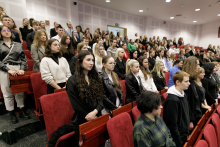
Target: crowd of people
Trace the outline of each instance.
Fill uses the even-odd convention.
[[[219,44],[216,48],[210,44],[207,53],[203,50],[195,50],[194,46],[189,44],[185,44],[185,49],[179,49],[179,47],[184,45],[183,38],[169,40],[164,36],[162,40],[154,36],[149,38],[140,36],[136,33],[134,38],[128,39],[129,36],[121,37],[119,32],[115,35],[107,30],[101,30],[98,27],[92,35],[88,27],[83,33],[80,25],[73,28],[71,22],[66,23],[67,27],[65,30],[58,22],[54,22],[54,28],[50,28],[50,20],[40,21],[24,18],[21,27],[18,29],[13,19],[4,13],[4,8],[0,7],[1,31],[0,40],[0,84],[4,99],[6,110],[10,112],[10,117],[13,124],[18,122],[14,109],[14,97],[10,90],[8,73],[13,76],[23,75],[28,66],[24,49],[22,45],[26,44],[34,63],[33,71],[40,72],[42,78],[47,84],[47,94],[54,93],[55,89],[66,88],[67,93],[74,111],[72,119],[72,124],[75,131],[77,131],[80,124],[90,121],[103,114],[110,113],[123,105],[123,91],[119,80],[125,80],[126,90],[126,104],[137,101],[137,108],[142,112],[134,126],[133,137],[135,147],[150,146],[173,146],[182,147],[187,140],[187,137],[196,125],[206,110],[211,110],[211,104],[218,105],[217,99],[220,91],[220,84],[219,55],[220,51]],[[20,110],[19,114],[20,118],[28,119],[30,118],[24,107],[24,93],[15,94],[15,99]],[[163,102],[164,108],[164,115],[163,119],[159,116],[162,108],[162,101],[158,91],[167,90],[168,98]],[[170,71],[168,84],[166,84],[164,73]],[[74,144],[78,147],[78,137],[76,134]],[[177,59],[175,57],[177,52],[179,55]]]

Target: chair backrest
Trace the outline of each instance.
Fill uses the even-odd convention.
[[[30,77],[31,81],[32,87],[34,95],[35,103],[36,107],[36,111],[39,112],[40,112],[40,104],[38,99],[42,96],[47,94],[47,84],[43,79],[42,81],[41,74],[42,73],[34,73],[33,75],[32,73]]]
[[[70,101],[66,92],[65,91],[63,92],[55,93],[47,95],[42,96],[40,99],[40,101],[42,109],[45,122],[48,139],[49,140],[51,136],[51,134],[63,125],[70,123],[72,115],[73,115],[73,109],[71,105]]]
[[[162,95],[168,91],[165,89],[164,89],[160,91],[160,95]]]
[[[167,97],[167,93],[163,93],[162,97],[163,95],[163,99],[164,101]]]
[[[207,142],[209,147],[217,147],[218,146],[216,132],[213,126],[214,125],[208,124],[205,128],[203,133],[204,135],[204,137]]]
[[[137,106],[132,109],[132,114],[134,122],[135,123],[141,113],[138,109]]]
[[[220,147],[220,119],[218,114],[214,113],[212,116],[212,121],[217,135],[218,147]]]
[[[169,78],[169,73],[171,72],[167,72],[163,74],[165,75],[165,80],[166,84],[168,84]]]
[[[132,121],[130,116],[127,112],[123,112],[125,113],[122,113],[113,118],[110,119],[107,123],[107,128],[108,132],[111,142],[112,147],[133,147],[133,136],[132,138],[133,128]]]
[[[217,108],[217,112],[219,115],[220,117],[220,104]]]
[[[29,50],[25,50],[25,54],[27,58],[27,59],[32,60],[31,53]]]
[[[23,41],[22,45],[23,45],[24,50],[28,50],[26,41]]]
[[[121,80],[120,82],[122,87],[123,95],[123,105],[125,105],[126,91],[125,80]]]
[[[124,112],[126,112],[130,113],[128,112],[132,110],[132,103],[130,103],[128,104],[123,106],[119,108],[112,111],[112,117],[116,117],[115,116]]]
[[[34,64],[33,60],[27,60],[28,68],[24,71],[32,71],[33,69]]]
[[[204,140],[200,140],[196,146],[197,147],[209,147],[206,141]]]

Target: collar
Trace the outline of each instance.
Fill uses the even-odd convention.
[[[152,124],[156,124],[155,123],[158,119],[156,115],[155,117],[155,121],[151,120],[150,118],[145,115],[141,113],[141,116],[140,117],[148,124],[149,124],[150,127]]]
[[[108,80],[106,79],[110,79],[109,78],[106,72],[104,71],[106,70],[103,70],[102,75],[103,79]]]
[[[0,44],[2,45],[6,45],[2,39]],[[11,44],[10,44],[11,46],[14,42],[15,41],[11,40]]]

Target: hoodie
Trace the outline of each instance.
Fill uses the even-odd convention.
[[[166,99],[163,104],[164,104],[163,119],[170,131],[174,141],[175,142],[177,147],[181,147],[183,146],[182,141],[185,141],[186,137],[189,135],[189,123],[190,125],[189,110],[188,106],[187,97],[183,90],[182,93],[176,90],[175,85],[171,87],[170,87],[167,92],[168,95]]]

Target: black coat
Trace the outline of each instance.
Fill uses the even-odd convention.
[[[103,44],[103,45],[105,49],[106,52],[107,50],[110,46],[110,42],[107,46],[105,41]]]
[[[75,37],[72,37],[72,45],[74,49],[77,49],[77,46],[80,40],[79,41],[78,36],[77,38],[76,36],[77,40],[76,42]]]
[[[13,35],[14,33],[15,38],[12,40],[15,42],[21,43],[20,37],[18,33],[17,32],[12,30]]]
[[[123,58],[121,63],[120,60],[118,58],[115,60],[116,64],[114,70],[114,71],[118,76],[120,79],[124,80],[126,76],[126,60],[124,59]]]
[[[130,103],[134,101],[136,101],[136,99],[141,93],[143,89],[142,85],[141,84],[141,80],[139,76],[139,79],[140,87],[137,80],[134,75],[130,72],[126,77],[125,79],[126,93],[126,98],[125,102],[126,104]]]
[[[57,35],[57,33],[55,29],[56,28],[51,28],[50,31],[50,36],[51,38]]]
[[[111,111],[117,109],[118,107],[116,105],[116,101],[117,97],[118,97],[120,101],[120,105],[118,106],[122,106],[123,104],[123,94],[119,92],[116,88],[115,84],[110,80],[106,72],[104,71],[103,71],[100,76],[103,83],[104,90],[104,94],[105,96],[103,100],[103,104],[106,109]]]
[[[148,58],[149,66],[149,70],[152,71],[154,67],[155,63],[155,59],[150,57]]]
[[[31,51],[31,45],[33,42],[35,34],[35,31],[32,31],[32,32],[28,34],[26,38],[27,46],[28,50]]]
[[[73,57],[72,58],[69,63],[71,74],[74,75],[76,66],[76,62],[78,57],[78,55],[76,55]]]
[[[64,55],[63,56],[67,61],[69,63],[74,55],[70,50],[71,49],[67,49],[67,52],[62,54]]]
[[[165,78],[163,77],[161,78],[158,76],[156,71],[152,71],[153,79],[158,91],[159,91],[163,90],[166,85]]]

